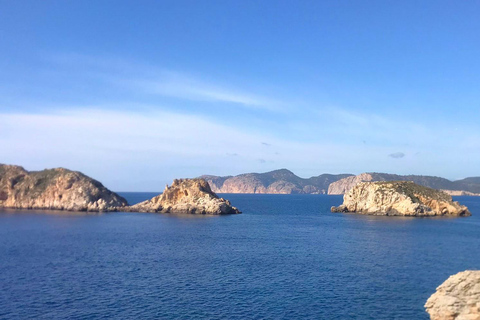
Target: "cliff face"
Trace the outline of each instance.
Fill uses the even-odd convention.
[[[425,305],[426,310],[430,315],[430,320],[480,320],[480,271],[467,271],[451,276],[437,288],[436,292],[428,299]]]
[[[285,169],[281,169],[265,173],[250,173],[234,176],[221,177],[208,175],[199,177],[206,180],[210,185],[213,191],[217,193],[250,193],[273,194],[326,194],[330,183],[339,179],[349,176],[349,174],[344,174],[336,175],[326,174],[306,179],[301,178],[297,176],[290,171]]]
[[[61,168],[44,170],[35,172],[29,172],[19,166],[7,165],[0,165],[0,207],[8,208],[27,209],[46,209],[76,211],[109,211],[128,205],[125,199],[107,189],[99,182],[88,177],[81,173]]]
[[[356,185],[361,182],[366,182],[371,181],[374,179],[372,175],[368,173],[363,173],[361,174],[356,176],[352,176],[346,177],[330,184],[328,188],[328,194],[344,194],[348,192],[350,190]]]
[[[400,175],[380,173],[363,173],[359,175],[347,177],[339,180],[330,184],[328,188],[328,194],[345,194],[357,184],[361,182],[378,181],[412,181],[417,184],[430,188],[446,190],[453,195],[457,195],[456,192],[463,192],[463,195],[475,195],[480,192],[480,178],[467,178],[462,180],[454,181],[438,177],[430,176],[408,175],[404,176]]]
[[[404,181],[393,181],[389,182],[363,182],[358,184],[344,195],[344,201],[342,205],[338,207],[332,207],[332,212],[353,212],[363,214],[396,216],[437,216],[441,215],[460,216],[469,216],[471,215],[467,208],[452,200],[451,196],[443,192],[418,185],[412,182]]]
[[[221,214],[236,214],[241,213],[237,208],[233,207],[229,201],[218,197],[211,189],[207,181],[203,179],[176,179],[171,186],[167,186],[162,194],[143,202],[132,206],[126,209],[127,211],[146,212],[177,213],[200,214],[220,215]]]

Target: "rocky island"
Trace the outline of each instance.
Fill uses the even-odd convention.
[[[428,299],[425,305],[426,310],[429,314],[431,320],[480,320],[480,271],[474,271],[468,270],[451,276],[437,288],[435,293]]]
[[[99,182],[79,172],[62,168],[48,169],[40,171],[28,171],[19,166],[0,164],[0,208],[57,210],[99,212],[104,211],[151,212],[174,213],[207,214],[215,215],[226,214],[236,214],[240,212],[237,208],[233,207],[229,201],[218,197],[210,188],[209,184],[203,179],[184,179],[174,180],[172,186],[167,186],[162,194],[144,202],[130,206],[124,198],[106,188]]]
[[[207,181],[203,179],[195,178],[197,179],[176,179],[171,186],[167,185],[163,193],[151,199],[129,207],[126,211],[142,212],[177,213],[218,215],[225,214],[236,214],[241,213],[237,208],[233,207],[229,201],[218,197],[211,189]]]
[[[418,185],[412,182],[406,181],[393,181],[383,182],[363,182],[358,184],[345,194],[343,204],[337,207],[331,207],[331,212],[349,212],[373,215],[400,216],[470,216],[471,214],[466,207],[461,205],[457,202],[452,201],[452,197],[441,191]]]
[[[122,197],[104,187],[101,183],[81,173],[62,168],[48,169],[41,171],[26,171],[23,167],[12,165],[6,165],[0,164],[0,208],[31,209],[42,209],[76,211],[115,211],[127,206],[127,201]]]

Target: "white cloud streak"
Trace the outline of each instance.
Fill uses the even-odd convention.
[[[240,123],[225,123],[204,117],[161,111],[151,111],[143,113],[107,110],[97,107],[71,109],[43,114],[9,113],[0,114],[0,149],[2,153],[0,162],[24,165],[28,169],[42,169],[46,167],[62,166],[83,171],[104,182],[117,190],[155,190],[155,186],[162,186],[173,178],[197,176],[203,174],[235,174],[254,171],[261,172],[286,167],[303,176],[316,175],[325,172],[337,173],[344,172],[358,173],[366,171],[379,171],[405,174],[410,173],[460,177],[474,174],[466,173],[471,165],[480,161],[478,152],[469,154],[468,158],[459,158],[457,154],[466,154],[468,146],[463,146],[455,153],[451,153],[451,145],[444,145],[445,135],[437,136],[438,141],[429,140],[419,149],[417,145],[402,149],[409,154],[415,154],[421,151],[421,156],[407,158],[402,163],[385,161],[385,155],[391,153],[392,146],[355,144],[348,143],[348,134],[338,133],[343,138],[335,142],[329,140],[308,142],[296,139],[281,138],[266,130],[244,130]],[[387,134],[392,136],[402,134],[395,128]],[[272,147],[266,148],[261,141],[269,141]]]
[[[285,105],[281,101],[243,90],[238,86],[234,88],[230,85],[220,85],[214,81],[210,81],[192,75],[157,67],[138,64],[134,62],[117,59],[105,59],[75,54],[65,54],[49,57],[51,61],[64,67],[74,67],[78,73],[85,73],[135,92],[141,92],[145,94],[172,97],[185,100],[214,102],[225,103],[252,109],[260,109],[275,112],[285,112]]]

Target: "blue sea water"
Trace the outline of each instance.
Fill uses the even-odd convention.
[[[480,269],[480,197],[457,197],[459,201],[469,207],[474,216],[466,218],[411,218],[379,217],[329,213],[330,206],[341,204],[341,196],[309,195],[236,195],[224,195],[243,211],[242,215],[222,216],[182,216],[141,213],[78,214],[31,211],[0,211],[0,319],[338,319],[429,319],[423,307],[426,300],[448,276],[466,269]],[[151,194],[123,193],[131,203],[150,198]]]

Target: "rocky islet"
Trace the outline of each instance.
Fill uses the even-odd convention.
[[[75,211],[88,211],[92,212],[105,211],[115,211],[119,208],[127,207],[127,201],[122,197],[106,188],[99,182],[79,172],[61,168],[42,170],[44,171],[27,171],[23,167],[12,165],[0,165],[0,207],[19,209],[41,209]]]
[[[452,201],[451,196],[441,191],[421,186],[409,181],[390,181],[388,182],[362,182],[354,186],[349,192],[345,194],[343,204],[337,207],[331,207],[331,212],[348,212],[372,215],[399,216],[415,216],[419,217],[434,216],[470,216],[471,214],[466,206],[462,206],[458,202]]]
[[[171,186],[167,185],[163,193],[151,199],[132,206],[126,209],[129,211],[146,212],[175,213],[220,215],[223,214],[236,214],[241,213],[237,208],[233,207],[229,201],[219,197],[211,190],[210,186],[206,180],[197,178],[198,179],[176,179]]]
[[[136,205],[130,206],[124,198],[106,188],[99,182],[79,172],[61,168],[30,172],[19,166],[9,165],[0,165],[0,208],[23,209],[38,209],[76,211],[99,212],[118,211],[205,214],[217,215],[222,214],[236,214],[241,212],[232,206],[229,201],[219,197],[211,191],[209,184],[204,179],[183,179],[177,180],[160,195]]]

